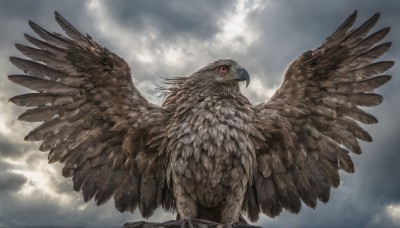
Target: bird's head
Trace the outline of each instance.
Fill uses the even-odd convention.
[[[202,68],[188,77],[179,77],[168,79],[166,83],[171,86],[166,91],[166,102],[163,104],[167,105],[169,99],[171,103],[175,103],[175,100],[182,96],[188,97],[190,93],[201,97],[208,96],[221,95],[225,97],[228,96],[236,96],[240,94],[239,81],[246,81],[246,88],[250,81],[250,77],[248,71],[242,67],[233,60],[229,59],[220,59]]]
[[[250,81],[250,77],[248,71],[244,68],[231,59],[221,59],[212,63],[201,69],[192,76],[197,77],[201,77],[205,80],[207,80],[215,85],[219,86],[223,86],[235,84],[238,84],[239,81],[246,81],[246,87],[248,86]]]

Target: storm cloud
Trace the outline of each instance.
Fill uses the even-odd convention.
[[[155,85],[163,83],[160,77],[187,76],[215,59],[231,57],[249,70],[252,78],[249,88],[242,90],[254,104],[267,100],[280,83],[284,72],[290,62],[306,51],[317,47],[357,8],[359,13],[358,25],[378,11],[383,14],[375,29],[392,25],[392,31],[384,41],[393,41],[393,46],[382,59],[394,60],[398,63],[387,73],[393,75],[392,80],[378,91],[386,98],[378,108],[367,109],[379,119],[379,124],[365,127],[375,140],[371,143],[361,143],[363,155],[353,156],[356,169],[354,174],[341,173],[342,182],[339,188],[331,191],[330,203],[324,204],[319,202],[316,210],[305,207],[296,215],[285,212],[273,220],[263,215],[257,224],[267,227],[400,227],[400,183],[399,179],[400,145],[398,129],[400,129],[400,76],[399,72],[400,36],[400,0],[348,0],[326,1],[305,0],[299,1],[288,0],[184,1],[158,1],[154,0],[138,1],[102,1],[90,0],[84,1],[16,0],[12,1],[0,0],[0,66],[1,71],[0,88],[0,227],[118,227],[127,221],[142,220],[139,213],[130,214],[117,212],[112,201],[98,208],[93,202],[85,204],[80,193],[73,192],[71,180],[62,178],[59,164],[47,164],[47,154],[38,151],[38,144],[23,142],[23,136],[35,126],[15,120],[22,110],[8,102],[9,97],[22,93],[26,90],[11,83],[5,76],[22,73],[8,62],[8,56],[21,56],[14,47],[14,43],[27,43],[23,38],[23,33],[31,33],[27,21],[31,20],[51,31],[62,32],[53,18],[53,12],[57,10],[83,33],[88,33],[101,44],[124,58],[131,67],[135,85],[147,99],[160,105],[162,98]],[[173,219],[175,215],[158,210],[150,221],[161,221]]]

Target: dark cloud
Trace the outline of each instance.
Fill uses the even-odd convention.
[[[28,225],[24,226],[14,226],[14,228],[85,228],[85,226],[70,226],[54,225],[36,225],[30,226],[32,225]]]
[[[53,198],[44,195],[40,192],[35,192],[34,196],[21,195],[11,191],[5,192],[1,191],[0,195],[2,202],[0,209],[0,227],[113,227],[123,225],[132,215],[116,213],[113,204],[109,203],[99,208],[92,201],[87,207],[80,209],[77,208],[82,205],[83,199],[76,197],[62,203]],[[77,195],[70,190],[71,195]]]
[[[5,191],[18,191],[20,188],[27,180],[23,175],[9,171],[12,169],[12,165],[10,165],[4,162],[0,161],[0,195]],[[2,145],[0,143],[0,149]]]
[[[0,133],[0,159],[2,158],[6,158],[17,159],[23,156],[26,156],[32,153],[27,150],[30,148],[32,148],[32,144],[24,141],[22,140],[18,140],[18,142],[16,142],[12,139],[3,134]],[[25,129],[28,130],[29,128]]]
[[[2,135],[0,135],[0,157],[7,156],[7,157],[10,156],[18,155],[20,154],[15,153],[21,149],[16,145],[13,143],[9,142],[9,140]]]
[[[358,19],[355,25],[359,25],[366,20],[376,12],[382,12],[383,14],[375,29],[390,26],[395,26],[392,22],[400,20],[400,15],[393,12],[393,9],[400,9],[400,2],[390,1],[369,1],[369,4],[358,0],[348,1],[344,0],[332,1],[314,1],[310,0],[298,1],[282,0],[284,1],[272,1],[261,11],[256,12],[248,16],[249,23],[255,26],[262,33],[258,43],[253,44],[251,53],[257,61],[255,63],[262,72],[266,72],[268,76],[264,80],[269,82],[280,83],[282,72],[287,68],[288,64],[304,52],[318,47],[326,37],[333,33],[339,26],[354,10],[358,10]],[[390,40],[395,41],[400,35],[400,31],[394,27],[386,40]],[[398,58],[398,55],[391,56],[391,53],[399,53],[400,49],[398,44],[395,44],[387,55],[392,58]],[[398,65],[394,69],[399,70]],[[271,54],[275,57],[270,58]]]
[[[232,10],[233,6],[232,1],[227,0],[217,1],[181,1],[177,0],[167,1],[159,1],[155,0],[143,1],[134,1],[122,0],[124,1],[107,2],[107,10],[111,16],[125,27],[138,32],[145,32],[150,27],[154,28],[165,39],[171,38],[184,35],[190,36],[196,39],[204,39],[211,38],[221,29],[218,25],[218,20]]]
[[[356,177],[354,180],[357,184],[355,186],[355,191],[359,192],[358,198],[361,199],[359,203],[364,204],[365,208],[371,208],[367,206],[371,203],[377,206],[392,203],[400,203],[400,183],[398,180],[398,176],[400,172],[400,166],[398,165],[399,157],[398,153],[400,146],[397,134],[390,134],[383,138],[378,137],[372,145],[368,145],[368,149],[366,150],[367,156],[364,158],[360,157],[357,161],[360,167],[359,174],[360,179]],[[393,128],[398,129],[400,128],[400,123],[393,120],[391,123],[393,124]]]
[[[1,172],[0,175],[0,192],[3,191],[16,191],[25,183],[27,179],[23,176],[19,174],[7,172]]]
[[[23,40],[22,32],[30,31],[27,24],[28,19],[36,22],[39,20],[44,27],[50,26],[54,26],[54,22],[48,19],[56,9],[66,14],[73,15],[75,16],[70,21],[85,21],[85,15],[83,12],[84,8],[83,6],[84,2],[77,3],[72,1],[62,1],[58,2],[49,0],[42,0],[34,1],[24,0],[12,1],[0,0],[1,7],[0,10],[0,20],[8,23],[3,23],[0,29],[2,37],[2,42],[15,41]],[[17,34],[20,39],[17,38]]]

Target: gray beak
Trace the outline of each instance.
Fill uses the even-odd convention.
[[[248,71],[244,68],[241,67],[237,69],[237,76],[238,74],[237,80],[242,81],[246,81],[246,89],[248,86],[250,81],[250,77]]]

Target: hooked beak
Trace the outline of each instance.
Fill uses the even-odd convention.
[[[241,67],[237,68],[237,76],[236,80],[242,81],[246,81],[246,89],[248,86],[250,81],[250,77],[248,71],[244,68]]]

